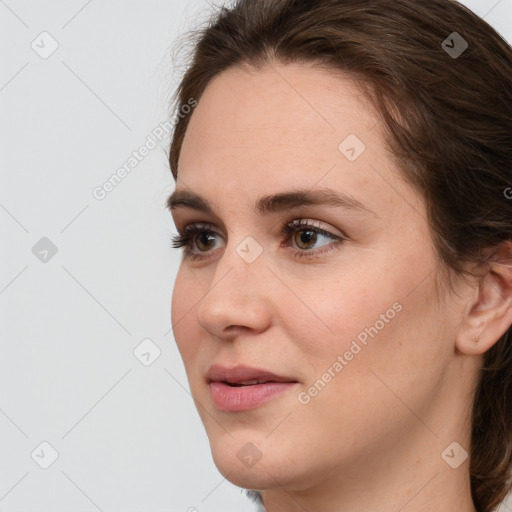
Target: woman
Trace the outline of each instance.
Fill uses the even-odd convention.
[[[170,165],[177,187],[168,201],[178,232],[173,246],[185,248],[173,291],[172,318],[174,334],[187,371],[190,388],[207,433],[216,466],[227,479],[259,498],[267,511],[356,512],[381,511],[491,512],[502,502],[509,490],[512,438],[512,49],[487,23],[453,0],[238,0],[231,8],[222,8],[195,40],[193,58],[176,92],[177,110],[195,100],[198,105],[178,118],[170,150]]]

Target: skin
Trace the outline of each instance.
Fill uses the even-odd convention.
[[[475,511],[469,487],[469,458],[454,469],[440,455],[453,442],[470,451],[470,404],[483,353],[495,343],[512,322],[510,310],[510,272],[457,283],[457,295],[438,290],[439,262],[430,235],[423,198],[402,180],[385,145],[381,122],[350,78],[305,63],[285,65],[275,62],[257,70],[229,68],[210,82],[193,113],[182,147],[176,190],[195,191],[213,204],[215,216],[183,207],[171,211],[178,231],[195,222],[208,223],[215,234],[212,248],[192,242],[191,248],[204,259],[183,259],[174,284],[171,313],[174,335],[187,372],[190,388],[208,436],[215,463],[222,474],[237,486],[261,490],[267,511],[371,512],[376,511]],[[296,388],[253,410],[242,412],[217,411],[204,375],[213,362],[231,366],[241,363],[266,369],[298,380]],[[352,195],[374,214],[325,206],[305,206],[292,210],[262,215],[252,208],[261,196],[297,188],[326,188]],[[397,302],[401,309],[307,404],[299,403],[298,392],[306,392],[366,328],[373,325]],[[308,251],[334,249],[314,256],[298,258],[294,254],[307,251],[299,229],[286,240],[280,235],[282,225],[295,219],[315,221],[328,232],[346,237],[342,242],[320,235]],[[367,149],[352,163],[337,148],[350,133],[365,143]],[[253,263],[246,262],[235,249],[250,235],[264,250]],[[263,455],[251,468],[241,462],[236,453],[249,442]],[[454,448],[454,458],[464,458],[462,448]]]

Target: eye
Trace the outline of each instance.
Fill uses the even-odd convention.
[[[317,250],[313,250],[316,244],[323,239],[337,242],[336,247],[346,238],[334,234],[322,228],[319,222],[305,219],[297,219],[284,225],[282,231],[282,235],[286,240],[291,239],[299,251],[292,247],[296,257],[309,257],[318,255],[329,251],[334,248],[332,242],[327,249]],[[319,247],[325,247],[325,244]]]
[[[283,225],[281,234],[285,248],[292,241],[291,251],[294,257],[300,258],[307,257],[314,257],[339,247],[346,238],[332,233],[322,228],[319,222],[305,219],[297,219]],[[216,237],[221,236],[208,224],[192,224],[185,227],[182,233],[172,236],[172,247],[177,248],[184,248],[184,259],[196,260],[208,258],[215,248]],[[319,250],[314,248],[322,239],[331,240],[330,244],[319,245],[324,248]]]
[[[183,232],[177,235],[173,235],[171,239],[173,248],[184,248],[184,258],[193,260],[204,257],[197,254],[191,247],[194,243],[199,249],[199,252],[207,252],[212,249],[215,244],[215,236],[221,236],[213,230],[209,224],[192,224],[186,226],[183,230]]]

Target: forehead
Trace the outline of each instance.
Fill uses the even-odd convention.
[[[392,202],[393,189],[383,191],[383,174],[392,173],[392,163],[385,149],[378,115],[350,77],[309,64],[295,64],[285,65],[273,63],[258,70],[232,68],[223,72],[209,83],[193,113],[183,142],[178,169],[178,179],[182,179],[185,185],[201,195],[208,195],[214,200],[237,199],[260,196],[268,192],[289,189],[291,184],[313,187],[318,183],[356,196],[363,191],[368,196],[380,193],[382,202]]]
[[[274,63],[257,70],[250,68],[230,68],[213,79],[206,88],[191,118],[185,139],[194,135],[199,137],[205,150],[227,151],[235,147],[243,150],[248,154],[260,151],[263,146],[273,150],[286,145],[295,146],[295,152],[308,151],[321,144],[323,150],[337,151],[339,138],[354,132],[363,138],[375,125],[379,117],[369,107],[367,100],[348,76],[322,69],[311,64],[295,64],[285,65]],[[279,139],[274,138],[279,132]],[[231,146],[225,147],[227,141]]]

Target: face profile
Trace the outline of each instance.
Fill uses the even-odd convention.
[[[432,200],[405,178],[389,138],[389,121],[369,98],[357,75],[305,59],[286,62],[276,56],[251,67],[242,61],[209,77],[185,126],[174,142],[176,188],[167,202],[177,229],[174,245],[184,251],[173,289],[171,315],[174,336],[186,369],[191,392],[207,434],[215,464],[223,476],[241,488],[259,490],[267,512],[306,510],[338,511],[394,510],[487,511],[476,499],[470,464],[474,445],[473,406],[485,355],[508,331],[512,322],[512,243],[489,247],[484,253],[492,268],[476,265],[470,277],[451,273],[439,247],[439,234],[432,227]],[[403,1],[399,4],[414,6],[419,2]]]
[[[457,439],[467,444],[467,434],[451,426],[440,439],[440,428],[446,423],[444,407],[434,405],[455,399],[459,410],[451,410],[455,419],[464,414],[468,383],[456,379],[462,371],[475,373],[478,360],[457,359],[446,340],[457,331],[463,303],[450,302],[450,308],[442,308],[436,299],[432,275],[438,264],[430,238],[421,199],[396,175],[379,136],[378,119],[369,113],[351,82],[307,67],[273,67],[255,74],[229,71],[217,78],[207,89],[193,116],[182,148],[179,175],[185,185],[175,190],[193,191],[214,207],[213,215],[177,203],[173,211],[177,228],[208,224],[194,238],[192,260],[185,259],[176,278],[172,306],[174,333],[190,379],[191,393],[203,407],[198,407],[212,446],[212,454],[221,472],[242,487],[264,488],[278,482],[304,493],[331,473],[333,486],[350,485],[368,473],[368,461],[377,454],[381,462],[393,460],[405,471],[416,463],[417,453],[402,441],[414,431],[414,441],[428,448],[432,461],[422,460],[432,473],[453,471],[439,456],[448,440]],[[400,310],[331,382],[314,398],[307,390],[350,346],[364,328],[372,325],[396,302]],[[324,204],[289,207],[286,201],[262,214],[253,207],[262,197],[301,190],[312,194],[320,189],[347,195],[363,205],[359,207]],[[244,382],[261,376],[244,373],[239,367],[260,368],[287,380],[280,384],[231,387],[211,378],[229,379],[221,372],[210,375],[212,364],[241,375]],[[339,142],[347,132],[357,134],[367,149],[352,163],[338,150]],[[249,265],[236,249],[249,235],[263,248],[261,255]],[[256,465],[245,467],[236,455],[249,442],[263,455]],[[293,233],[283,242],[281,226],[296,222]],[[300,94],[293,94],[287,82],[292,82]],[[410,477],[402,479],[410,487]],[[314,232],[321,228],[327,235]]]

